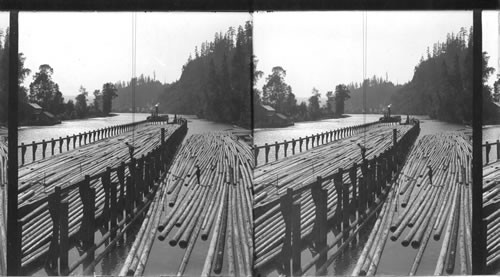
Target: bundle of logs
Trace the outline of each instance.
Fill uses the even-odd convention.
[[[265,163],[269,163],[269,154],[274,152],[274,161],[295,154],[296,152],[300,153],[304,151],[308,151],[309,149],[351,136],[364,132],[370,128],[375,127],[396,125],[396,122],[382,123],[376,121],[363,124],[341,128],[304,137],[305,138],[300,137],[297,139],[293,139],[289,141],[285,140],[279,143],[277,141],[273,144],[266,143],[260,146],[254,145],[253,148],[256,166]]]
[[[471,274],[471,189],[472,145],[468,137],[458,132],[423,136],[411,151],[407,160],[399,175],[390,197],[379,215],[353,271],[352,276],[376,274],[379,263],[384,254],[383,250],[388,240],[400,242],[403,248],[410,246],[418,251],[411,266],[408,270],[409,275],[422,274],[429,276],[430,272],[418,272],[419,266],[431,237],[438,243],[440,251],[438,257],[435,262],[434,275],[441,275],[445,273],[465,275]],[[395,247],[390,247],[393,252]],[[459,265],[455,264],[458,259]]]
[[[186,249],[178,268],[177,275],[182,276],[188,266],[190,257],[198,238],[210,241],[201,275],[206,276],[215,274],[251,276],[253,260],[252,211],[252,177],[253,159],[250,146],[239,140],[229,132],[214,132],[210,133],[194,135],[189,138],[179,151],[166,178],[166,187],[159,205],[151,212],[150,221],[144,223],[119,275],[141,275],[156,231],[160,241],[167,240],[172,247],[178,245],[181,249]],[[227,264],[228,272],[222,272],[223,264]]]
[[[499,187],[500,179],[500,159],[483,167],[483,214],[485,221],[484,221],[487,225],[487,266],[491,267],[492,265],[497,264],[500,259],[500,185]]]
[[[34,141],[28,144],[22,143],[18,146],[19,156],[19,162],[21,166],[28,162],[28,158],[26,154],[29,151],[31,155],[31,161],[33,162],[37,160],[44,159],[48,156],[53,156],[60,153],[69,151],[81,146],[96,142],[104,139],[116,136],[120,134],[132,131],[139,126],[147,122],[145,121],[140,121],[121,125],[117,125],[81,133],[66,136],[66,137],[53,138],[49,140],[44,140],[37,142]],[[154,124],[158,124],[156,121]]]
[[[22,239],[18,254],[22,259],[19,266],[23,268],[45,256],[47,268],[55,274],[68,275],[82,264],[87,273],[91,273],[96,264],[112,246],[122,239],[123,235],[147,209],[158,187],[157,181],[166,171],[173,157],[177,147],[182,141],[187,131],[187,124],[179,125],[143,126],[134,132],[130,132],[92,144],[19,168],[19,224],[20,228],[19,233]],[[72,265],[68,264],[68,251],[75,243],[84,254]],[[103,234],[101,240],[96,243],[94,233],[99,228]],[[94,258],[94,252],[106,243],[106,249]]]
[[[326,268],[335,260],[338,255],[355,237],[380,207],[388,186],[410,148],[420,131],[419,122],[412,125],[380,126],[371,128],[360,134],[330,143],[302,153],[256,168],[254,172],[254,209],[256,272],[270,267],[286,275],[292,274],[297,275],[305,274],[316,263],[316,274],[325,274]],[[304,245],[302,241],[310,241],[314,247],[312,262],[302,268],[300,257]],[[334,231],[335,238],[332,244],[327,244],[326,235],[329,230]],[[332,248],[336,251],[327,259],[329,252]],[[289,267],[292,259],[292,268]]]

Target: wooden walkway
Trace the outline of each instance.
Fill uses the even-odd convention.
[[[119,201],[119,206],[110,208],[116,209],[120,207],[124,209],[126,200],[124,196],[125,180],[136,173],[131,174],[130,169],[141,170],[136,174],[149,185],[151,180],[146,180],[143,176],[149,176],[152,166],[143,165],[152,159],[159,160],[160,156],[149,157],[151,153],[159,150],[174,133],[178,137],[177,131],[182,125],[164,125],[143,125],[132,132],[127,132],[92,143],[64,153],[52,156],[40,161],[36,161],[19,168],[19,205],[22,240],[22,267],[28,265],[48,253],[54,243],[54,239],[60,240],[53,237],[53,222],[54,216],[50,199],[56,191],[68,204],[68,237],[81,233],[84,227],[82,223],[83,218],[86,213],[82,198],[86,194],[82,189],[82,184],[86,182],[89,189],[95,190],[95,204],[93,201],[92,220],[98,219],[103,215],[109,216],[110,201]],[[137,212],[147,207],[138,203],[149,203],[148,200],[136,199]],[[119,187],[114,190],[121,196],[114,196],[116,200],[110,199],[109,189],[113,189],[114,185]],[[132,164],[129,148],[125,143],[135,146]],[[135,211],[129,211],[129,216],[137,217]],[[144,197],[149,190],[143,187]],[[159,173],[159,168],[155,168],[155,176]],[[116,234],[116,230],[112,230],[111,238]],[[121,213],[114,209],[115,215]],[[161,129],[165,128],[164,134]]]
[[[383,274],[396,275],[441,275],[445,274],[464,275],[470,275],[472,256],[471,244],[472,202],[471,198],[472,180],[471,174],[472,162],[472,144],[468,137],[458,132],[423,136],[412,150],[379,216],[364,248],[352,273],[353,276],[377,274],[380,261],[385,259],[386,263],[399,252],[401,256],[406,250],[411,260],[399,260],[399,270],[407,265],[407,272],[391,272],[385,269]],[[426,265],[420,272],[419,267],[424,256],[427,260]],[[427,247],[431,242],[431,236],[440,252],[436,252],[436,247]],[[384,251],[384,247],[389,243],[393,244],[388,252]],[[410,246],[415,250],[403,249]]]
[[[380,208],[379,204],[384,195],[385,187],[396,170],[400,159],[409,148],[418,134],[420,125],[398,125],[392,126],[381,124],[349,137],[344,138],[274,162],[257,167],[254,172],[254,185],[255,265],[255,271],[273,264],[280,268],[283,263],[288,275],[287,262],[282,260],[287,251],[292,251],[292,263],[296,263],[291,272],[303,274],[316,263],[326,263],[325,249],[321,248],[322,253],[315,256],[312,262],[304,267],[300,264],[301,241],[313,234],[315,238],[319,229],[324,228],[323,235],[331,227],[341,233],[336,240],[345,242],[350,233],[357,233],[364,224],[364,219],[372,216],[374,211]],[[284,241],[289,240],[288,228],[292,228],[291,240],[299,252],[289,245],[285,248]],[[283,202],[286,195],[290,195],[290,207],[284,210],[280,207],[287,204]],[[317,218],[322,217],[317,212],[324,215],[324,220],[330,223],[319,224]],[[367,149],[364,162],[359,144]],[[293,231],[295,218],[299,218],[300,225]],[[358,216],[354,223],[348,220],[353,214]],[[326,248],[326,235],[323,243]],[[345,215],[341,215],[343,210],[347,211]],[[314,189],[314,183],[319,185]],[[325,274],[320,271],[316,274]]]

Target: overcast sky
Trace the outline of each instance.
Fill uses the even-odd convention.
[[[312,88],[316,86],[323,95],[337,84],[362,81],[362,12],[259,12],[253,14],[254,26],[254,50],[259,62],[257,67],[265,73],[259,84],[260,88],[273,66],[280,65],[287,71],[286,79],[298,97],[309,97]],[[54,68],[54,78],[67,99],[75,97],[81,84],[90,92],[101,88],[103,83],[131,79],[132,13],[44,13],[22,12],[19,17],[20,31],[20,50],[26,56],[26,66],[33,71],[26,81],[28,86],[40,64],[47,63]],[[403,83],[411,79],[414,67],[429,46],[438,41],[445,41],[447,32],[457,32],[462,26],[468,28],[472,25],[472,12],[368,12],[367,75],[388,76],[393,82]],[[241,25],[252,17],[246,13],[137,13],[137,74],[154,75],[160,81],[172,82],[180,77],[181,69],[187,58],[202,41],[211,41],[216,31],[226,31],[229,26]],[[488,64],[498,70],[498,11],[484,11],[483,16],[483,48],[491,57]],[[8,13],[0,11],[0,29],[8,27]],[[491,76],[489,84],[493,83],[495,76]]]
[[[317,88],[323,96],[340,83],[361,82],[363,78],[362,62],[363,58],[363,25],[362,12],[260,12],[254,14],[254,50],[258,60],[258,69],[265,73],[259,84],[260,88],[265,82],[265,77],[270,74],[273,67],[278,65],[283,67],[287,73],[286,80],[291,86],[297,97],[309,97],[313,87]],[[472,12],[367,12],[367,77],[375,75],[385,78],[387,72],[389,80],[400,84],[408,81],[413,77],[414,68],[425,53],[428,46],[432,49],[432,45],[438,41],[445,42],[447,33],[460,31],[460,27],[469,28],[472,24]],[[491,54],[490,66],[496,66],[497,46],[496,12],[491,12],[484,15],[486,29],[483,33],[485,38],[483,49]]]
[[[27,78],[26,85],[30,83],[41,64],[49,64],[54,70],[53,80],[58,83],[62,92],[68,99],[77,95],[81,84],[91,93],[96,89],[101,89],[105,82],[128,81],[132,75],[132,13],[118,12],[111,13],[93,12],[82,12],[66,13],[58,12],[48,13],[21,12],[19,16],[19,49],[26,57],[25,66],[32,70],[32,75]],[[213,40],[215,32],[225,31],[231,26],[236,27],[251,19],[249,13],[137,13],[136,71],[138,76],[144,74],[153,77],[153,71],[156,75],[156,79],[162,82],[172,82],[178,79],[190,53],[194,53],[195,46],[200,47],[202,42]],[[6,24],[7,20],[0,22]]]

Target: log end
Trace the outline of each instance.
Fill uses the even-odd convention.
[[[391,241],[396,241],[397,240],[397,236],[393,235],[390,237]]]
[[[411,244],[412,248],[416,249],[420,247],[420,242],[418,241],[412,241]]]
[[[169,242],[170,245],[172,246],[176,246],[177,244],[177,240],[173,239],[172,238]]]
[[[406,240],[404,240],[400,243],[405,247],[409,246],[410,245],[410,241],[405,239]]]

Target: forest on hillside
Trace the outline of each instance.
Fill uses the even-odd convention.
[[[189,57],[187,62],[183,67],[180,79],[166,88],[159,98],[161,111],[170,113],[195,114],[199,117],[214,121],[237,124],[249,128],[251,123],[251,69],[252,47],[252,23],[248,20],[245,25],[237,28],[230,27],[225,33],[220,32],[215,34],[214,40],[210,42],[203,42],[200,48],[196,47],[194,53],[194,57]]]
[[[431,49],[427,49],[426,58],[422,57],[414,72],[412,80],[404,85],[392,98],[394,112],[404,114],[416,114],[427,115],[434,119],[457,123],[470,123],[472,119],[472,80],[473,76],[472,57],[472,26],[468,33],[464,27],[457,34],[449,33],[445,42],[436,42]],[[493,120],[499,117],[498,109],[491,102],[491,88],[486,83],[488,78],[493,72],[493,68],[487,66],[488,58],[487,54],[483,52],[483,82],[484,86],[483,93],[483,105],[484,121]]]
[[[251,69],[252,47],[252,23],[248,20],[244,26],[231,27],[225,32],[216,32],[213,41],[204,41],[199,47],[195,45],[194,53],[189,56],[186,63],[182,68],[180,79],[170,84],[163,84],[153,78],[142,76],[138,78],[135,90],[135,97],[136,111],[149,111],[155,104],[159,103],[159,111],[163,113],[194,114],[199,117],[214,121],[235,124],[249,128],[251,123]],[[131,111],[132,103],[132,90],[130,82],[116,82],[118,97],[113,100],[114,111],[118,112]]]

